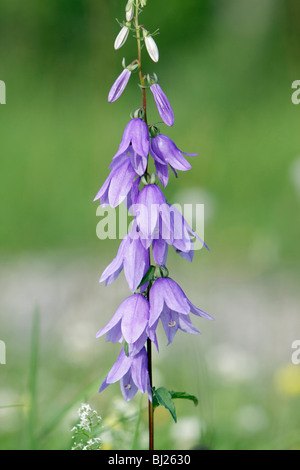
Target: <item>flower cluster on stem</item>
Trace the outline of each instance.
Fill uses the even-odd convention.
[[[179,171],[187,171],[191,169],[191,165],[185,157],[198,155],[181,151],[169,137],[161,133],[157,126],[148,122],[146,102],[146,93],[149,89],[155,101],[158,113],[164,124],[170,127],[174,125],[175,120],[173,110],[167,97],[159,84],[157,75],[144,75],[142,69],[142,42],[151,58],[155,63],[159,61],[159,51],[153,36],[139,22],[139,15],[146,4],[146,0],[128,0],[125,10],[126,20],[123,24],[114,44],[116,50],[122,48],[132,30],[137,41],[137,56],[128,67],[123,59],[123,70],[112,86],[108,96],[108,101],[113,102],[120,98],[135,71],[139,74],[139,84],[142,94],[142,106],[133,113],[130,120],[125,127],[119,147],[110,164],[110,173],[95,198],[104,207],[110,205],[113,209],[126,200],[128,209],[134,217],[130,230],[121,243],[116,256],[102,274],[100,281],[109,285],[114,282],[123,269],[131,294],[120,305],[108,323],[98,331],[97,338],[106,335],[106,340],[123,345],[118,358],[101,385],[100,392],[114,382],[120,382],[121,391],[126,401],[131,400],[138,391],[148,394],[149,404],[149,420],[153,422],[153,410],[150,405],[153,399],[152,385],[151,344],[159,350],[156,331],[161,321],[169,345],[179,330],[192,335],[200,333],[192,323],[190,313],[207,319],[213,318],[192,303],[175,280],[170,277],[166,265],[169,247],[190,262],[193,258],[193,238],[199,238],[178,210],[167,202],[159,183],[165,188],[169,180],[169,168],[173,171],[176,177]],[[154,165],[154,172],[150,173],[150,164]]]

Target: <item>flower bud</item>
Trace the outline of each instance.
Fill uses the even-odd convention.
[[[117,50],[121,48],[125,43],[127,39],[129,32],[129,27],[128,25],[124,25],[117,36],[114,45],[114,49]]]
[[[117,100],[121,95],[125,89],[129,80],[131,75],[131,71],[127,68],[125,68],[114,83],[109,93],[108,97],[108,101],[111,103]]]
[[[129,0],[127,4],[125,9],[126,13],[126,19],[129,23],[133,18],[134,14],[134,4],[133,0]]]
[[[158,62],[159,58],[159,53],[158,48],[153,38],[149,33],[149,32],[144,29],[143,32],[144,39],[146,47],[147,50],[150,57],[154,62]]]

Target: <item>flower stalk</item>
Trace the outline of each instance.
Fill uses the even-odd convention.
[[[134,72],[138,70],[140,88],[142,92],[142,106],[134,111],[123,133],[120,145],[109,167],[111,171],[94,200],[99,201],[101,206],[115,208],[124,201],[130,214],[134,217],[130,230],[121,242],[116,256],[103,272],[100,281],[108,285],[113,283],[123,271],[131,293],[121,304],[107,325],[98,330],[97,337],[105,335],[107,341],[123,344],[119,357],[101,384],[100,393],[110,385],[119,382],[124,399],[129,402],[138,391],[148,394],[149,450],[154,450],[154,411],[157,406],[163,406],[167,408],[175,422],[177,418],[173,398],[187,399],[197,403],[197,399],[185,392],[171,392],[163,387],[155,388],[152,381],[152,342],[159,349],[156,331],[160,322],[170,345],[178,331],[194,335],[200,333],[191,321],[190,314],[207,319],[212,320],[211,316],[194,305],[176,282],[172,279],[166,266],[169,247],[190,263],[194,256],[194,242],[196,238],[208,249],[205,244],[189,225],[179,210],[167,202],[158,182],[165,188],[169,181],[169,167],[177,177],[177,171],[188,171],[192,168],[185,156],[194,156],[198,154],[182,152],[169,137],[161,133],[156,125],[148,123],[146,89],[150,89],[156,104],[157,110],[164,124],[169,127],[174,125],[174,114],[168,98],[158,83],[157,75],[143,75],[142,58],[142,42],[153,62],[159,62],[159,52],[153,37],[139,22],[139,13],[146,4],[146,0],[128,0],[125,9],[126,20],[113,46],[118,49],[124,45],[130,32],[134,32],[137,43],[137,57],[127,67],[124,58],[122,64],[124,70],[115,81],[108,95],[108,101],[112,103],[119,99],[127,86]],[[150,173],[149,168],[150,159],[155,167],[155,173]]]

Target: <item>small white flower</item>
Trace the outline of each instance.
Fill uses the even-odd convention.
[[[159,51],[157,46],[152,36],[145,30],[143,32],[145,43],[148,53],[150,57],[154,62],[158,62],[159,58]]]
[[[123,26],[116,38],[114,45],[114,49],[117,50],[121,48],[125,43],[127,39],[129,32],[129,27],[127,26]]]

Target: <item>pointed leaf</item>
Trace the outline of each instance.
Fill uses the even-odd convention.
[[[194,405],[197,406],[198,404],[198,400],[196,396],[188,394],[189,393],[183,392],[177,392],[171,391],[169,392],[173,400],[174,399],[184,399],[193,401]]]
[[[174,403],[172,399],[171,393],[165,388],[161,387],[157,389],[153,388],[153,405],[156,407],[160,405],[165,407],[170,413],[172,417],[176,424],[177,420],[176,411]]]

